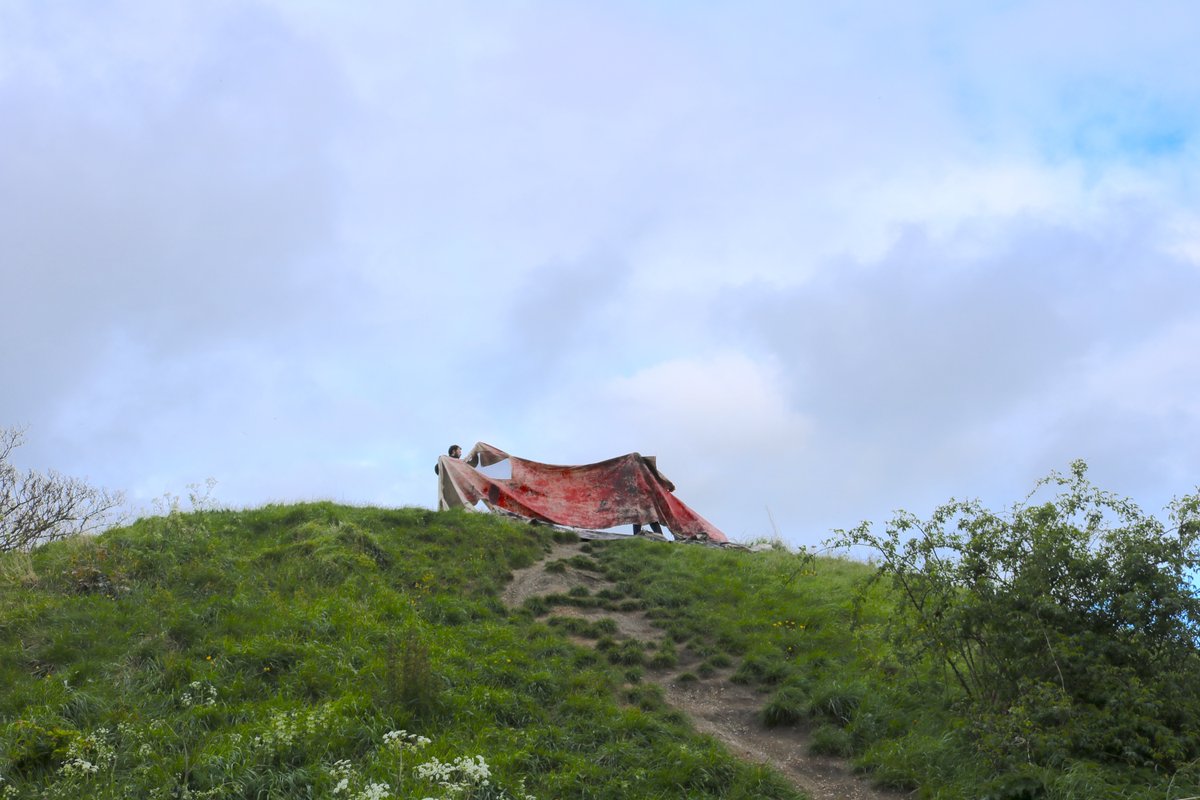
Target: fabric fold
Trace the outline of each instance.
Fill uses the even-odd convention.
[[[438,463],[439,509],[470,508],[482,501],[488,508],[502,510],[530,519],[572,527],[600,529],[635,523],[645,525],[656,521],[667,526],[676,538],[705,540],[721,544],[729,541],[723,533],[672,494],[676,486],[658,471],[655,458],[632,453],[592,464],[567,466],[545,464],[515,457],[489,444],[477,443],[462,461],[442,455]],[[487,467],[507,459],[511,464],[511,477],[499,479],[484,474],[474,467]]]

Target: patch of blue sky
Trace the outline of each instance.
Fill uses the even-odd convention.
[[[1060,115],[1046,132],[1042,143],[1047,155],[1055,160],[1070,159],[1092,166],[1116,163],[1143,164],[1154,161],[1175,159],[1183,155],[1196,140],[1200,118],[1194,106],[1158,99],[1135,90],[1107,89],[1094,87],[1076,87],[1060,93]]]
[[[1085,159],[1103,159],[1140,160],[1177,156],[1185,150],[1192,136],[1191,127],[1169,118],[1134,119],[1106,117],[1087,120],[1078,125],[1071,136],[1070,144],[1075,154]]]

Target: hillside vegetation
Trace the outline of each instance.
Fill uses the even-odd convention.
[[[513,612],[497,599],[513,571],[542,559],[561,532],[480,514],[347,507],[318,503],[240,511],[179,512],[0,559],[0,798],[226,798],[798,798],[796,791],[767,767],[740,762],[667,705],[650,678],[684,650],[698,657],[694,680],[723,674],[761,689],[766,724],[809,726],[815,751],[852,758],[877,781],[924,797],[1179,798],[1200,795],[1191,691],[1177,692],[1167,756],[1111,757],[1076,745],[1057,749],[1040,733],[1066,730],[1072,709],[1058,702],[1053,720],[1000,709],[981,721],[939,654],[898,635],[921,622],[896,588],[863,563],[798,555],[783,548],[752,552],[632,539],[588,544],[576,567],[602,572],[617,588],[532,600]],[[667,634],[660,645],[618,640],[602,621],[571,630],[552,615],[554,606],[575,604],[616,611],[644,610]],[[1112,725],[1164,712],[1142,691],[1136,706],[1112,702]],[[1195,674],[1194,653],[1174,663],[1173,679]],[[1083,720],[1099,731],[1105,718],[1094,714]]]
[[[241,512],[202,512],[142,520],[130,527],[48,545],[25,559],[6,554],[0,627],[1,790],[15,797],[443,797],[512,797],[563,798],[680,797],[795,798],[779,777],[734,759],[650,695],[632,703],[621,688],[637,681],[634,664],[616,665],[528,614],[510,615],[496,599],[511,570],[540,558],[554,535],[549,528],[514,524],[481,514],[347,508],[324,503]]]

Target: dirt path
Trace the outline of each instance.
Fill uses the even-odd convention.
[[[646,680],[660,685],[668,702],[688,715],[696,729],[723,742],[733,752],[748,760],[769,764],[814,800],[897,800],[905,795],[876,789],[868,781],[853,774],[848,764],[842,760],[809,754],[809,733],[798,727],[767,728],[758,717],[764,698],[755,689],[728,681],[729,671],[704,679],[681,682],[676,679],[687,667],[686,653],[681,653],[681,668],[670,672],[647,671]],[[573,587],[586,586],[591,594],[609,585],[603,575],[569,566],[565,570],[548,572],[546,565],[583,553],[582,543],[556,544],[541,562],[516,572],[501,597],[508,607],[519,607],[527,598],[568,593]],[[620,637],[658,643],[664,636],[641,612],[622,612],[561,606],[554,609],[554,616],[573,616],[593,619],[604,617],[614,619]]]

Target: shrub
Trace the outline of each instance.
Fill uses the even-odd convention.
[[[123,501],[123,495],[92,487],[80,479],[64,476],[52,471],[44,474],[32,471],[21,473],[8,461],[12,451],[23,444],[23,431],[0,427],[0,552],[30,549],[40,544],[81,534],[99,531],[106,527]]]
[[[1200,757],[1200,739],[1193,734],[1200,711],[1200,599],[1194,577],[1200,562],[1200,497],[1188,496],[1171,505],[1171,528],[1144,514],[1133,503],[1090,485],[1084,462],[1074,462],[1070,476],[1053,475],[1038,484],[1059,489],[1053,501],[1017,504],[1009,514],[995,514],[974,501],[950,501],[924,522],[902,511],[879,537],[866,524],[840,535],[834,544],[868,546],[879,556],[879,575],[890,579],[904,608],[893,631],[900,656],[910,665],[934,658],[957,687],[970,715],[980,720],[974,733],[982,752],[997,763],[1059,765],[1068,758],[1170,771]]]

